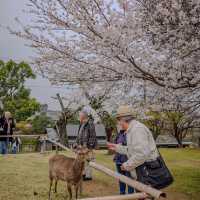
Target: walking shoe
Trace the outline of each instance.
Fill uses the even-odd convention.
[[[92,179],[93,178],[83,177],[83,181],[91,181]]]

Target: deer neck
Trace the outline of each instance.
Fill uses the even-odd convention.
[[[74,161],[73,168],[77,175],[80,175],[84,169],[84,163],[86,163],[82,160],[81,160],[77,157]]]

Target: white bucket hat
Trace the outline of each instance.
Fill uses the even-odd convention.
[[[119,106],[119,108],[117,110],[116,117],[117,119],[123,117],[129,117],[130,116],[135,117],[132,107],[128,105],[122,105],[124,106]]]

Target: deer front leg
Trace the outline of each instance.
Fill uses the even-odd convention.
[[[72,200],[72,188],[71,184],[68,183],[67,186],[68,191],[69,195],[69,200]]]
[[[49,194],[49,200],[51,200],[51,188],[53,183],[53,179],[50,179]]]
[[[57,193],[57,185],[58,181],[56,180],[55,179],[55,184],[54,193]]]

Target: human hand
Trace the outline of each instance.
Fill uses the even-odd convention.
[[[107,142],[107,146],[109,150],[116,151],[116,147],[117,145],[113,143]]]

